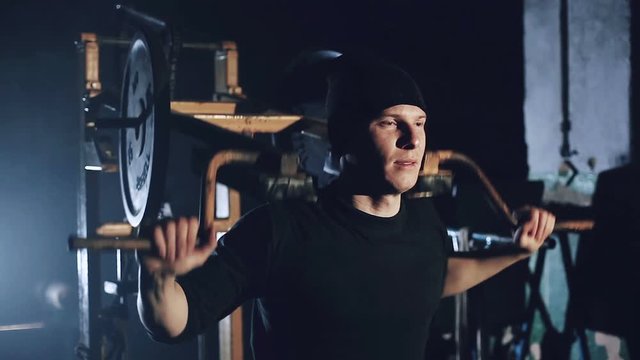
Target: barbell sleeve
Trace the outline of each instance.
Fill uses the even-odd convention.
[[[68,240],[68,246],[69,250],[75,250],[84,249],[101,251],[110,250],[150,250],[153,246],[151,240],[146,238],[122,237],[103,237],[85,238],[74,236],[70,236]],[[553,230],[556,232],[578,232],[591,230],[594,222],[587,220],[581,221],[572,221],[558,222]],[[549,247],[554,248],[555,242],[551,239],[547,239]]]
[[[124,238],[104,238],[100,237],[92,238],[86,238],[71,236],[68,240],[68,246],[69,250],[76,250],[83,249],[103,251],[104,250],[151,250],[151,240],[144,238],[134,238],[130,237]]]

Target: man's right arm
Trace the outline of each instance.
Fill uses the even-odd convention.
[[[197,246],[197,239],[199,224],[196,218],[181,218],[176,220],[170,220],[155,227],[153,235],[154,249],[151,253],[142,254],[140,258],[139,283],[137,305],[140,318],[144,326],[154,337],[169,339],[179,336],[184,330],[187,324],[189,310],[185,293],[176,280],[176,276],[183,275],[203,265],[218,245],[214,233],[210,234],[208,241],[203,246]]]
[[[139,315],[142,322],[145,327],[150,333],[163,338],[172,338],[176,337],[182,333],[186,326],[188,315],[188,305],[184,292],[180,286],[175,280],[175,275],[163,274],[147,274],[141,267],[139,275],[139,290],[137,303]]]

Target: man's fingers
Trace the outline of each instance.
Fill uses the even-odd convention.
[[[162,227],[160,225],[156,225],[154,228],[154,242],[158,252],[158,256],[163,259],[165,259],[167,254],[166,253],[166,239],[165,239]]]
[[[188,225],[187,246],[187,254],[192,254],[194,250],[197,243],[198,232],[199,228],[199,220],[195,217],[191,217],[188,221]]]
[[[516,217],[517,221],[519,224],[523,224],[531,220],[531,211],[532,207],[528,206],[524,206],[514,211],[514,216]]]
[[[540,211],[539,209],[533,208],[531,211],[531,219],[530,221],[532,225],[531,228],[530,236],[535,239],[537,239],[538,235],[538,228],[540,221]]]
[[[186,256],[188,252],[187,247],[187,240],[189,228],[189,224],[186,218],[179,218],[177,223],[176,242],[176,259],[182,258]]]
[[[195,249],[195,253],[198,257],[201,262],[204,262],[213,252],[217,246],[217,236],[216,231],[210,230],[207,242],[200,247]]]
[[[199,224],[199,220],[195,217],[188,218],[184,217],[174,220],[168,220],[160,225],[156,225],[153,229],[153,239],[154,245],[157,249],[157,256],[151,256],[143,258],[144,264],[147,270],[151,272],[163,270],[170,270],[178,274],[183,274],[190,271],[194,268],[201,266],[213,252],[217,245],[217,241],[215,233],[210,234],[207,240],[202,246],[198,246]]]
[[[545,240],[548,235],[546,232],[547,224],[549,220],[549,216],[548,212],[540,211],[539,216],[539,220],[536,234],[536,238],[535,238],[537,243],[540,243]]]
[[[171,220],[166,222],[165,229],[165,234],[167,242],[167,253],[166,260],[170,262],[174,262],[176,253],[176,226],[175,221]]]
[[[548,216],[546,224],[545,233],[546,234],[545,238],[546,240],[546,237],[550,236],[554,229],[556,219],[554,215],[550,213],[548,213]]]
[[[145,267],[147,272],[152,273],[162,270],[165,261],[157,258],[149,257],[145,257],[143,260]]]
[[[217,246],[217,241],[218,243],[217,237],[217,233],[214,229],[210,229],[209,234],[208,240],[207,241],[203,247],[204,251],[210,254],[214,251]]]
[[[520,227],[519,240],[521,246],[527,246],[527,240],[530,236],[531,238],[531,234],[533,231],[534,224],[531,220],[526,222]]]
[[[532,207],[532,208],[523,209],[516,213],[521,220],[525,219],[514,235],[519,242],[520,246],[532,252],[537,250],[552,233],[555,225],[555,216],[549,212],[539,208]]]

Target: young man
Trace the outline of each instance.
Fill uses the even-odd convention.
[[[179,219],[154,228],[155,251],[142,257],[140,269],[139,309],[141,319],[154,338],[166,341],[176,341],[195,334],[226,315],[247,299],[256,298],[253,330],[255,359],[423,359],[430,322],[440,298],[464,291],[536,251],[553,229],[555,218],[543,210],[531,209],[528,220],[516,233],[517,242],[523,249],[523,254],[483,259],[446,258],[446,232],[429,199],[409,200],[401,196],[415,185],[426,146],[426,111],[418,87],[404,71],[390,65],[366,59],[341,57],[330,80],[327,103],[329,135],[333,154],[340,157],[343,169],[339,178],[320,193],[316,204],[297,201],[276,202],[251,211],[217,244],[213,233],[204,245],[196,247],[197,219]]]

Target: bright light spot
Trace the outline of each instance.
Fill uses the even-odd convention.
[[[224,219],[229,218],[230,214],[229,191],[228,187],[220,183],[216,183],[215,198],[215,217],[219,219]]]
[[[102,166],[88,165],[87,165],[83,168],[88,171],[102,171]]]
[[[118,295],[117,290],[117,284],[113,282],[109,281],[105,281],[103,286],[105,294],[106,293],[112,295]]]
[[[70,292],[69,286],[61,282],[53,282],[46,287],[44,292],[45,298],[47,303],[53,306],[55,309],[62,310],[64,307],[63,303],[64,299],[68,297]]]
[[[13,331],[24,330],[37,329],[44,328],[45,324],[42,322],[36,322],[34,323],[15,324],[11,325],[0,325],[0,331]]]

